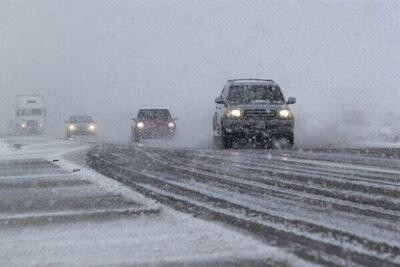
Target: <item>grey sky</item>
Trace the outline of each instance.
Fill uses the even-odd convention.
[[[400,99],[400,56],[399,1],[162,1],[0,1],[0,122],[4,125],[13,114],[15,95],[26,93],[44,94],[49,112],[49,120],[53,134],[62,134],[63,122],[71,113],[91,113],[110,128],[104,127],[104,134],[125,140],[129,132],[129,120],[140,107],[158,106],[169,107],[177,116],[187,139],[192,139],[194,134],[201,141],[209,138],[215,98],[227,79],[238,77],[272,78],[280,84],[286,95],[297,97],[298,103],[295,107],[300,134],[326,127],[328,120],[347,109],[368,109],[368,104],[373,103],[380,110],[400,113],[397,103]]]

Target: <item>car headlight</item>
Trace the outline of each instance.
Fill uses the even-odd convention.
[[[143,129],[144,127],[144,123],[142,122],[138,122],[136,126],[137,126],[138,129]]]
[[[227,117],[232,117],[237,118],[241,116],[241,111],[238,109],[235,109],[228,111],[227,115],[229,116]]]
[[[23,123],[21,126],[22,128],[26,128],[26,124]]]
[[[292,117],[292,112],[288,109],[282,109],[284,110],[280,110],[279,113],[279,117],[282,118],[288,118]]]
[[[69,130],[74,131],[76,129],[75,125],[71,124],[70,126],[69,124]]]
[[[89,126],[89,130],[92,131],[93,131],[97,128],[96,127],[94,124],[90,124]]]
[[[172,122],[169,122],[168,125],[169,128],[174,128],[175,126],[176,125]]]

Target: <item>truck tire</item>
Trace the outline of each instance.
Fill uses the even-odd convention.
[[[286,137],[287,140],[290,147],[293,147],[294,145],[294,140],[295,142],[294,138],[294,134],[293,133],[289,133]]]
[[[139,135],[135,134],[134,133],[133,139],[134,143],[140,143],[141,139],[141,137]]]
[[[233,138],[229,136],[222,135],[221,138],[221,142],[223,150],[224,149],[229,149],[233,147]]]

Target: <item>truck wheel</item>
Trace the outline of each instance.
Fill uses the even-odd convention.
[[[222,148],[227,149],[228,149],[232,148],[233,144],[233,138],[228,136],[221,136],[221,138]]]
[[[265,145],[264,147],[268,149],[273,149],[274,145],[274,140],[272,139],[268,139],[265,141]]]
[[[133,138],[133,141],[136,143],[140,143],[141,139],[141,137],[139,135],[135,134]]]
[[[287,135],[286,138],[288,142],[288,143],[291,147],[294,146],[294,135],[295,134],[291,133]]]

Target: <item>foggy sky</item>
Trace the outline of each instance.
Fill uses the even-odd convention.
[[[329,139],[330,135],[321,135],[322,130],[335,128],[347,110],[362,110],[376,118],[389,113],[400,114],[399,102],[400,98],[400,27],[400,1],[156,1],[0,1],[0,122],[3,127],[14,114],[15,96],[19,94],[43,94],[48,112],[48,129],[50,134],[61,137],[64,133],[65,121],[70,114],[91,114],[101,123],[103,136],[121,141],[128,141],[131,119],[141,107],[168,107],[178,119],[181,140],[186,144],[192,142],[205,143],[211,138],[212,118],[215,105],[213,101],[220,92],[226,80],[233,78],[271,78],[280,85],[286,97],[295,96],[299,102],[293,107],[296,117],[296,130],[300,140],[309,140],[315,137]]]

